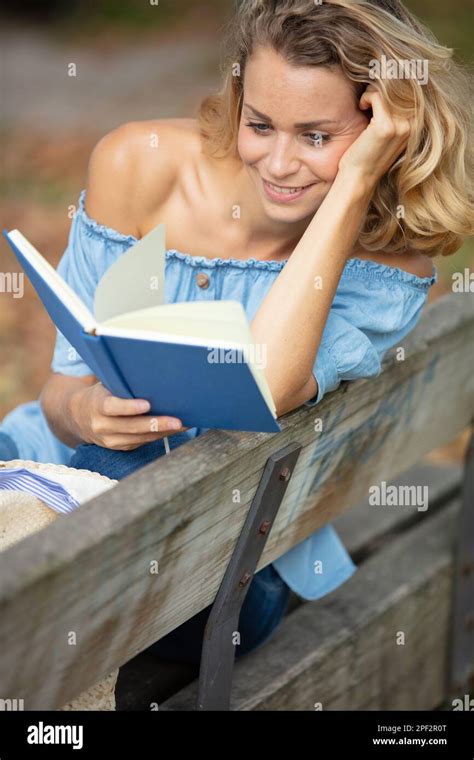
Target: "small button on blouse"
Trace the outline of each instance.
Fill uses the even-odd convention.
[[[207,289],[209,286],[209,276],[204,273],[200,273],[196,275],[196,281],[198,286],[203,289]]]

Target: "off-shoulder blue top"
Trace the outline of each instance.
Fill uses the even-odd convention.
[[[422,278],[399,269],[364,259],[349,259],[344,269],[328,318],[314,366],[314,373],[318,386],[317,396],[307,402],[308,407],[317,404],[327,393],[336,389],[341,381],[376,376],[381,370],[381,361],[387,349],[398,344],[417,323],[430,287],[437,279],[434,267],[432,276]],[[241,301],[250,322],[272,284],[285,265],[285,261],[238,260],[195,256],[172,249],[166,252],[165,302],[229,299]],[[78,209],[72,223],[67,247],[57,269],[92,312],[95,287],[106,271],[138,239],[120,233],[91,219],[85,210],[85,191],[81,191]],[[316,599],[330,592],[352,575],[355,567],[332,526],[326,526],[276,560],[273,565],[288,585],[304,599]],[[8,414],[0,426],[0,431],[9,434],[16,444],[21,458],[35,461],[68,464],[73,451],[55,437],[48,427],[38,400],[17,407]],[[93,373],[58,332],[51,370],[60,373],[79,376]],[[202,433],[203,429],[195,428],[173,437],[181,444]],[[197,274],[207,274],[206,288],[200,287]]]

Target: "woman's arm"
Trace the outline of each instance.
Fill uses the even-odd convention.
[[[331,189],[257,312],[251,325],[255,341],[266,346],[267,363],[265,372],[279,416],[295,408],[316,395],[317,385],[312,370],[332,302],[344,267],[356,239],[372,193],[350,176],[339,172]]]
[[[82,432],[77,424],[72,411],[78,393],[87,388],[97,383],[97,378],[92,375],[78,377],[52,373],[42,390],[40,397],[40,402],[49,426],[57,438],[70,447],[74,448],[84,441]]]
[[[317,386],[312,371],[332,302],[344,267],[356,241],[375,187],[378,181],[404,149],[409,135],[409,122],[390,116],[377,93],[369,88],[361,98],[361,107],[371,104],[374,114],[369,125],[343,156],[334,183],[307,229],[255,315],[251,327],[255,342],[266,347],[267,362],[265,372],[279,416],[299,406],[316,394]]]

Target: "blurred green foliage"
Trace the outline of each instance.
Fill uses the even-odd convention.
[[[473,36],[473,17],[474,17],[472,0],[451,0],[447,2],[440,2],[436,0],[410,0],[404,3],[435,35],[441,43],[454,49],[455,55],[465,62],[472,62],[474,57],[472,40]]]
[[[0,13],[27,23],[45,23],[59,33],[99,33],[114,26],[117,32],[126,30],[135,31],[139,28],[143,33],[157,27],[171,30],[174,26],[186,24],[187,18],[192,26],[196,18],[210,16],[224,19],[230,15],[238,0],[41,0],[23,0],[18,4],[3,7]],[[433,32],[442,43],[453,48],[456,54],[467,61],[473,61],[473,21],[472,0],[451,0],[447,3],[436,0],[405,0],[406,7],[413,11]],[[155,17],[150,15],[150,11],[157,11]]]
[[[57,37],[73,38],[87,36],[99,36],[103,33],[120,35],[127,32],[152,33],[157,30],[164,31],[172,31],[174,27],[188,25],[192,30],[200,20],[205,21],[206,17],[223,18],[232,12],[233,0],[153,0],[40,0],[22,0],[22,4],[12,4],[1,9],[0,14],[6,18],[27,24],[47,26],[50,32]]]

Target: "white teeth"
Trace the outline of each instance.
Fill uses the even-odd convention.
[[[284,188],[276,186],[270,183],[266,183],[276,192],[282,194],[294,194],[299,192],[306,188],[303,187],[295,188]]]

